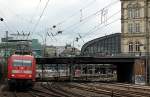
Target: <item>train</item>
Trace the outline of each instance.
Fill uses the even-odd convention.
[[[36,58],[35,60],[34,56],[30,55],[19,55],[13,54],[15,55],[11,55],[8,59],[7,61],[8,67],[7,65],[8,71],[8,72],[7,76],[9,88],[12,89],[12,88],[22,86],[20,87],[25,86],[29,87],[32,86],[33,86],[36,79],[35,76],[36,78]]]
[[[59,81],[57,80],[63,81],[68,79],[69,73],[69,68],[65,65],[67,64],[44,64],[43,69],[43,71],[41,66],[40,68],[40,64],[38,68],[37,66],[36,73],[37,71],[36,76],[36,80],[39,81],[43,80],[46,81],[51,81],[55,80]]]

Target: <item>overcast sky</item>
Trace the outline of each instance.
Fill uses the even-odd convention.
[[[4,18],[4,22],[0,22],[0,29],[1,35],[0,37],[5,37],[5,31],[9,31],[9,34],[20,32],[21,33],[22,31],[26,33],[30,32],[31,34],[30,38],[37,38],[42,44],[46,36],[46,43],[49,45],[61,45],[70,44],[70,42],[73,46],[73,42],[76,47],[81,48],[83,44],[95,38],[96,38],[114,33],[119,33],[121,28],[120,23],[120,1],[118,0],[0,0],[0,17]],[[61,30],[62,32],[63,30],[62,34],[57,34],[57,32]],[[78,42],[74,41],[77,37],[79,38]],[[49,37],[46,33],[48,32],[50,36]],[[57,27],[53,28],[54,24]]]

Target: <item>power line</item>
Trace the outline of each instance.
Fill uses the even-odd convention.
[[[84,21],[87,20],[90,18],[91,18],[101,12],[102,10],[107,8],[119,2],[118,0],[114,2],[112,2],[101,9],[97,11],[86,17],[81,20],[83,21],[80,21],[69,26],[64,29],[63,31],[70,29],[71,27],[75,27],[74,26],[79,24],[80,23],[86,22]]]
[[[110,25],[118,21],[119,20],[121,19],[120,18],[116,19],[113,21],[107,24],[102,26],[102,27],[96,29],[87,35],[86,33],[83,37],[90,36],[88,35],[92,34],[97,31],[108,26],[109,25]]]
[[[38,9],[40,5],[41,1],[42,0],[39,0],[39,1],[36,7],[35,6],[35,10],[31,17],[31,18],[29,22],[31,24],[33,21],[34,16]],[[30,26],[29,24],[28,29]]]
[[[115,20],[101,27],[96,29],[89,34],[86,34],[77,40],[81,39],[84,40],[82,39],[90,35],[99,30],[100,30],[100,29],[112,24],[113,23],[117,22],[117,21],[121,19],[119,18]],[[73,39],[73,41],[71,43],[75,41]]]
[[[96,26],[90,30],[86,33],[84,34],[86,35],[82,36],[82,38],[88,35],[92,32],[93,32],[94,29],[101,29],[96,27],[98,27],[103,24],[100,24]],[[107,19],[107,21],[114,17],[116,15],[122,11],[120,10],[118,11],[112,15]],[[102,26],[102,27],[105,26],[103,27],[107,26],[107,24]],[[110,22],[109,26],[111,24]],[[119,17],[119,19],[120,19],[120,18]]]
[[[75,17],[73,16],[77,16],[75,15],[80,12],[80,10],[83,10],[87,8],[88,7],[90,7],[94,2],[95,4],[95,0],[93,0],[85,6],[83,8],[79,9],[79,11],[76,12],[71,15],[60,22],[55,25],[58,25],[63,24],[65,22],[69,20],[69,19]]]
[[[114,17],[116,15],[122,11],[120,10],[118,11],[112,15],[107,19],[107,21]],[[84,34],[87,35],[91,33],[91,31],[93,30],[101,25],[103,25],[101,24],[99,25],[95,26],[97,27],[91,28],[93,29],[91,30]],[[105,26],[104,24],[103,26]],[[120,19],[120,18],[119,17],[119,19]],[[107,25],[107,24],[106,23],[106,25]],[[99,29],[100,28],[98,28],[98,29]]]
[[[79,39],[77,40],[82,39],[88,36],[101,29],[108,26],[108,25],[112,25],[111,24],[116,22],[121,19],[119,18],[117,19],[116,19],[113,21],[104,25],[100,27],[99,28],[95,27],[90,30],[82,36],[80,34],[80,38],[77,38]],[[120,12],[121,10],[117,12],[111,16],[110,16],[108,20]],[[75,41],[74,39],[71,43],[75,42]],[[98,24],[98,26],[99,26],[99,25]]]
[[[33,34],[36,29],[36,28],[38,25],[46,9],[50,0],[47,0],[47,1],[43,10],[39,18],[32,31],[31,34]]]
[[[97,15],[97,14],[103,10],[119,2],[118,0],[114,2],[112,2],[103,8],[88,16],[83,19],[82,19],[82,21],[79,22],[79,23],[84,23],[86,19],[86,20],[90,18],[93,16]],[[107,21],[119,13],[120,13],[120,10],[109,17],[107,20]],[[83,37],[80,35],[80,38],[76,37],[77,42],[79,39],[84,38],[86,35],[88,35],[88,33],[91,33],[91,30],[87,32],[86,35]],[[64,29],[67,30],[72,26],[75,26],[77,23],[76,23]],[[94,27],[94,29],[96,29],[95,31],[98,30],[100,28],[96,29],[97,27]],[[101,24],[97,25],[100,26]],[[85,41],[83,40],[83,42]],[[109,24],[110,25],[111,23]],[[75,40],[73,41],[74,42]],[[102,23],[102,24],[104,24]],[[67,29],[67,28],[69,28]],[[116,21],[116,20],[115,21]],[[93,30],[93,29],[92,29]],[[64,31],[64,30],[63,30]]]
[[[84,36],[82,36],[82,38],[85,38],[86,36],[88,36],[101,29],[106,27],[118,21],[118,20],[122,20],[119,18],[114,20],[115,20],[102,26],[100,28],[97,28],[97,27],[93,28],[93,31],[91,30],[84,34]],[[124,15],[127,16],[128,14]],[[122,11],[120,10],[119,12]],[[95,28],[97,28],[96,30]],[[98,35],[98,34],[95,34]],[[118,13],[118,12],[116,14]],[[115,14],[114,14],[115,15]],[[95,29],[95,30],[94,29]],[[79,39],[80,39],[80,38]]]

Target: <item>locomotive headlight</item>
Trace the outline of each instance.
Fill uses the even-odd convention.
[[[13,74],[10,76],[14,77],[16,75]]]
[[[29,75],[30,79],[32,76],[33,75]]]

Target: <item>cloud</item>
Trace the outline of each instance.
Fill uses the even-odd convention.
[[[117,0],[50,0],[48,5],[43,15],[39,21],[40,16],[45,5],[47,1],[48,0],[0,0],[0,17],[4,17],[6,24],[7,22],[8,28],[7,26],[1,26],[4,27],[0,29],[0,31],[4,31],[4,29],[9,30],[8,27],[11,29],[9,32],[14,34],[17,30],[22,31],[22,30],[26,32],[32,31],[32,30],[38,22],[39,22],[37,26],[35,31],[33,32],[34,34],[39,33],[45,33],[47,30],[44,29],[50,29],[53,25],[57,25],[57,29],[61,29],[62,30],[67,29],[67,31],[63,31],[62,35],[55,37],[58,38],[57,41],[53,40],[50,38],[47,39],[47,43],[55,45],[55,44],[59,45],[63,45],[70,42],[78,36],[77,32],[78,33],[82,35],[86,34],[90,29],[97,25],[101,17],[95,16],[90,19],[88,18],[85,22],[85,23],[80,22],[81,17],[81,13],[83,18],[84,18],[97,11],[101,9],[110,3],[115,1]],[[120,26],[119,22],[118,24],[114,24],[115,26],[110,27],[99,35],[100,38],[100,36],[105,34],[106,31],[109,32],[119,32],[118,26]],[[108,12],[109,16],[115,12],[120,8],[120,3],[117,3],[108,9],[109,13]],[[111,20],[121,17],[119,16],[121,15],[117,15],[116,17]],[[85,38],[85,42],[87,42],[89,38]],[[35,38],[35,37],[40,38],[35,35],[31,36]],[[80,45],[84,43],[79,41]],[[0,22],[0,26],[5,24],[1,23]],[[61,22],[61,23],[62,24],[58,25],[57,24]],[[82,13],[81,12],[80,9],[82,9]],[[101,30],[102,29],[98,30],[101,31]]]

